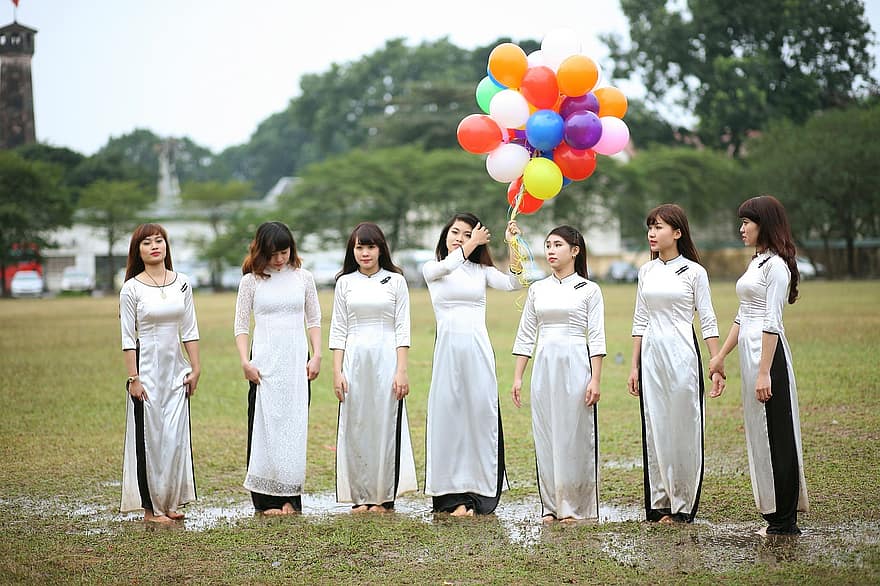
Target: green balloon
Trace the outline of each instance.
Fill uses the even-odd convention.
[[[479,83],[476,89],[476,100],[478,105],[484,113],[489,114],[489,106],[492,98],[504,88],[497,86],[487,75]]]

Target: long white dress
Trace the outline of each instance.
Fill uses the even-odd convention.
[[[657,521],[665,515],[679,516],[686,521],[692,521],[697,511],[703,478],[705,411],[704,387],[699,348],[693,328],[694,311],[699,313],[702,339],[719,336],[706,269],[681,255],[665,263],[657,257],[640,268],[632,332],[632,336],[641,336],[640,375],[645,504],[647,519]]]
[[[329,340],[330,350],[344,350],[342,371],[349,384],[349,392],[339,407],[336,464],[337,480],[336,484],[337,500],[358,505],[379,505],[393,502],[398,495],[418,490],[413,452],[404,400],[397,400],[391,389],[397,366],[397,348],[410,346],[410,308],[407,284],[402,275],[381,269],[370,277],[357,271],[341,276],[336,282]]]
[[[195,499],[196,494],[191,447],[189,402],[183,380],[192,370],[182,351],[181,342],[198,341],[199,335],[191,288],[187,276],[178,272],[174,281],[162,287],[145,284],[133,278],[125,282],[120,292],[120,319],[123,350],[136,350],[138,354],[138,373],[148,399],[141,404],[127,395],[127,418],[124,453],[121,512],[143,509],[146,499],[141,497],[141,489],[146,490],[154,515],[164,515]],[[138,430],[135,423],[135,410],[143,406],[143,462],[138,462]],[[138,476],[139,463],[142,477],[147,486],[139,485]]]
[[[532,371],[530,392],[539,489],[543,507],[542,515],[552,515],[557,518],[598,519],[598,435],[596,406],[586,406],[586,388],[592,377],[590,357],[606,355],[603,296],[597,285],[575,273],[560,281],[552,276],[532,283],[521,318],[512,354],[531,357],[537,344]]]
[[[509,291],[519,289],[521,285],[516,275],[503,273],[494,267],[477,264],[465,259],[462,248],[457,248],[441,261],[428,261],[422,269],[429,289],[437,324],[431,383],[428,400],[426,440],[426,495],[434,496],[471,494],[486,497],[497,498],[502,480],[499,476],[499,464],[504,458],[498,447],[500,439],[498,393],[494,354],[486,326],[486,287]],[[494,509],[497,500],[488,507]],[[478,510],[479,514],[492,510]]]
[[[784,330],[782,316],[791,277],[788,266],[782,258],[771,252],[764,252],[752,259],[746,271],[737,282],[736,290],[740,303],[735,321],[739,326],[738,346],[742,381],[742,395],[747,447],[753,492],[757,508],[764,516],[779,514],[796,515],[796,511],[806,512],[809,508],[804,472],[797,393],[790,349]],[[771,399],[765,404],[756,400],[755,391],[764,332],[778,335],[778,343],[771,370]]]
[[[279,271],[267,268],[268,278],[257,278],[251,273],[244,275],[240,282],[236,306],[234,335],[248,334],[251,314],[254,319],[251,363],[260,371],[261,381],[257,386],[250,454],[244,487],[255,493],[278,496],[295,496],[301,494],[305,476],[308,421],[308,380],[307,376],[308,344],[305,329],[320,326],[321,312],[314,280],[310,272],[286,266]]]

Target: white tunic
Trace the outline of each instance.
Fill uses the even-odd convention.
[[[138,373],[148,398],[144,403],[144,439],[147,483],[154,514],[163,515],[196,498],[191,446],[189,404],[183,382],[192,369],[183,355],[180,342],[197,341],[199,337],[191,287],[185,274],[178,273],[174,281],[162,288],[145,284],[133,278],[126,281],[120,292],[120,315],[123,351],[139,348]],[[125,441],[121,510],[125,512],[140,509],[141,503],[137,475],[136,441],[133,403],[127,394],[127,419]]]
[[[426,440],[426,495],[433,496],[470,493],[491,497],[497,496],[498,488],[499,429],[498,424],[498,393],[494,353],[485,323],[486,287],[510,291],[520,288],[521,284],[515,275],[502,273],[496,268],[466,261],[461,248],[457,248],[441,261],[428,261],[422,269],[429,289],[437,324],[430,391],[428,401]]]
[[[632,332],[632,336],[641,336],[641,378],[640,382],[644,441],[644,462],[646,474],[646,510],[669,510],[669,514],[683,514],[691,518],[696,514],[703,474],[705,408],[700,357],[693,329],[694,310],[699,313],[702,338],[718,337],[717,321],[712,304],[707,273],[701,265],[681,255],[667,262],[655,258],[640,268]]]
[[[784,305],[787,299],[790,280],[790,271],[784,260],[772,252],[764,252],[752,259],[746,271],[736,283],[736,290],[740,303],[735,321],[739,326],[738,344],[742,382],[742,395],[746,438],[753,492],[757,508],[762,514],[776,513],[776,499],[765,405],[756,399],[755,390],[761,355],[763,332],[778,334],[778,342],[783,349],[788,372],[791,412],[799,472],[799,482],[798,511],[807,512],[809,507],[803,465],[803,457],[796,386],[789,345],[785,336],[782,318]]]
[[[604,307],[601,291],[596,284],[574,273],[561,281],[552,276],[531,284],[521,318],[512,354],[530,357],[537,344],[532,372],[530,389],[539,489],[545,514],[552,514],[559,518],[598,518],[598,438],[595,406],[586,406],[586,389],[591,377],[590,356],[605,356]]]
[[[329,341],[330,350],[344,350],[342,371],[349,384],[349,391],[339,408],[337,440],[337,501],[376,505],[395,500],[395,496],[418,490],[412,446],[404,402],[396,399],[391,389],[397,365],[397,347],[410,347],[410,325],[409,296],[406,282],[402,275],[381,269],[377,273],[367,276],[357,271],[341,276],[336,283]]]
[[[261,383],[257,385],[250,458],[244,487],[251,491],[267,495],[282,496],[300,496],[305,477],[308,412],[308,380],[307,376],[308,342],[304,328],[320,327],[321,313],[313,277],[310,272],[285,266],[281,271],[265,269],[270,278],[257,278],[251,273],[244,275],[239,285],[234,328],[235,335],[249,333],[250,315],[254,317],[254,326],[251,363],[260,371]]]

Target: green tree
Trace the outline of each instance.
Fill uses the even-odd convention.
[[[73,210],[69,193],[61,184],[63,169],[56,165],[41,162],[27,161],[13,151],[0,151],[0,293],[6,295],[5,268],[16,260],[14,248],[19,245],[33,244],[41,248],[52,245],[46,234],[57,228],[70,225]]]
[[[869,47],[873,40],[862,0],[749,0],[733,3],[722,0],[693,0],[675,3],[664,0],[621,0],[621,7],[630,22],[630,44],[625,47],[619,37],[606,37],[615,65],[615,77],[636,77],[647,87],[649,99],[660,102],[669,96],[677,96],[680,104],[699,118],[699,132],[705,143],[738,153],[750,130],[763,129],[771,120],[785,118],[803,123],[814,111],[847,104],[868,92],[875,82],[870,75],[875,59]]]
[[[184,183],[181,193],[181,199],[187,207],[192,209],[209,223],[213,236],[210,241],[203,241],[199,243],[211,266],[211,281],[214,288],[219,288],[219,279],[223,266],[223,256],[212,243],[220,239],[223,231],[223,224],[245,200],[254,199],[254,192],[250,183],[232,180],[224,182],[212,181]]]
[[[748,161],[754,193],[772,193],[782,201],[790,215],[795,235],[801,242],[813,238],[822,240],[827,255],[831,239],[843,239],[846,247],[846,275],[856,276],[865,271],[856,264],[855,244],[858,239],[880,237],[880,175],[877,171],[877,163],[880,159],[880,145],[876,139],[880,134],[880,103],[870,108],[854,107],[823,112],[812,117],[803,125],[778,121],[767,132],[748,143]],[[841,270],[830,265],[830,271]]]
[[[118,181],[98,180],[86,187],[81,194],[77,216],[78,220],[97,229],[103,236],[107,245],[108,255],[108,270],[105,283],[106,290],[113,290],[115,270],[112,251],[114,244],[125,235],[131,232],[140,220],[140,213],[153,199],[153,194],[134,181]]]

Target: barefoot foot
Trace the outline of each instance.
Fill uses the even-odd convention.
[[[182,520],[185,518],[185,514],[175,511],[170,511],[166,513],[167,517],[175,521]]]
[[[272,508],[274,509],[268,509],[263,511],[262,514],[266,516],[275,516],[282,515],[284,514],[282,510],[283,509]]]
[[[353,507],[351,511],[353,513],[360,513],[366,512],[370,511],[368,505],[358,505],[360,506]]]
[[[547,514],[549,515],[544,515],[542,518],[542,523],[546,525],[552,524],[557,521],[556,517],[553,515],[551,515]]]
[[[293,506],[290,502],[285,502],[281,510],[283,515],[291,515],[297,513],[296,509]]]
[[[463,504],[457,507],[451,514],[451,516],[474,516],[474,511],[471,509],[469,509]]]

